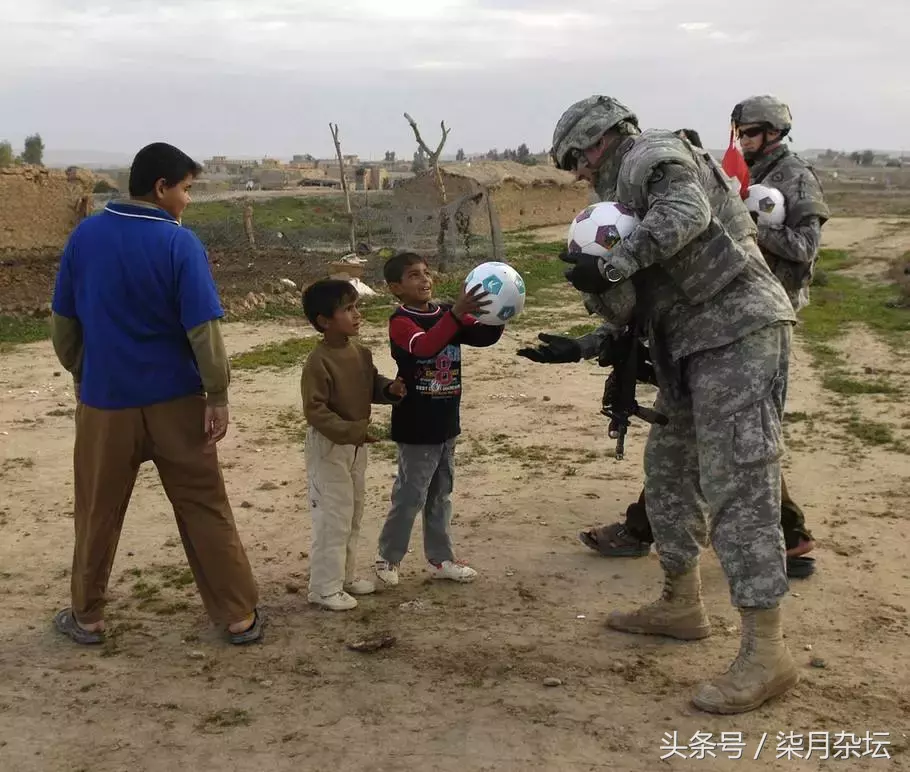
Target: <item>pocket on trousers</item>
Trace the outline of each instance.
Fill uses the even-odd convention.
[[[766,464],[777,460],[783,455],[784,445],[781,416],[782,412],[783,391],[785,387],[784,378],[776,378],[768,394],[733,414],[734,427],[733,450],[733,462],[739,466],[748,466]]]

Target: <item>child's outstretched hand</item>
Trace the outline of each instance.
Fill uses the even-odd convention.
[[[402,378],[398,377],[389,385],[388,390],[389,394],[395,397],[404,398],[407,393],[407,388]]]
[[[490,294],[483,289],[481,284],[476,284],[469,291],[463,286],[459,297],[452,309],[453,315],[460,320],[467,314],[476,315],[492,302],[491,300],[483,300]]]

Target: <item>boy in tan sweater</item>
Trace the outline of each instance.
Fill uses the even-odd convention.
[[[377,441],[367,434],[372,404],[397,404],[407,392],[401,379],[393,381],[378,374],[368,349],[353,340],[358,334],[362,318],[357,307],[358,293],[348,281],[330,279],[314,282],[303,294],[303,312],[323,337],[304,363],[301,382],[304,413],[308,425],[306,437],[306,462],[313,527],[308,601],[337,612],[357,607],[355,596],[374,592],[374,583],[356,577],[356,549],[363,512],[367,458],[366,444]]]

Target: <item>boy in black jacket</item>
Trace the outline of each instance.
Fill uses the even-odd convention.
[[[476,576],[476,571],[455,558],[450,536],[451,500],[454,478],[454,453],[456,438],[460,433],[461,345],[487,347],[500,340],[504,327],[481,325],[473,314],[483,313],[483,308],[490,303],[480,284],[461,294],[455,305],[431,303],[433,283],[425,258],[407,251],[390,258],[383,268],[386,282],[401,304],[390,318],[389,331],[392,353],[407,389],[407,396],[392,409],[391,436],[398,446],[398,472],[392,493],[391,507],[381,533],[375,571],[380,582],[389,587],[399,583],[398,566],[406,554],[416,514],[423,509],[424,549],[431,577],[470,583]]]

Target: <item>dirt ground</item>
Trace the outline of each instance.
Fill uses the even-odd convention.
[[[793,353],[786,474],[819,542],[816,576],[793,583],[785,608],[788,641],[803,679],[789,695],[745,716],[709,717],[687,702],[700,680],[724,669],[738,649],[738,623],[714,552],[704,554],[703,575],[715,635],[695,644],[627,636],[604,628],[606,613],[653,599],[661,587],[658,558],[608,561],[582,548],[575,534],[594,522],[612,521],[639,494],[644,429],[637,424],[629,437],[626,461],[616,462],[599,408],[604,372],[592,364],[545,367],[514,356],[539,328],[516,325],[494,349],[466,351],[465,433],[458,450],[454,536],[459,553],[481,572],[473,586],[432,585],[424,576],[419,525],[397,589],[366,598],[347,615],[315,610],[305,602],[310,537],[304,463],[299,436],[299,369],[236,371],[232,395],[233,425],[220,449],[230,496],[260,585],[267,626],[264,644],[235,651],[210,627],[188,576],[173,517],[152,465],[142,466],[113,571],[109,607],[111,639],[101,650],[80,650],[51,630],[51,615],[67,603],[72,541],[72,389],[47,342],[20,346],[0,359],[0,588],[6,610],[0,636],[0,769],[18,772],[109,772],[183,770],[448,771],[819,769],[909,769],[910,679],[907,666],[909,572],[903,545],[907,537],[910,457],[903,451],[847,442],[842,420],[851,410],[887,423],[906,438],[910,417],[905,396],[860,395],[852,405],[823,387],[802,342]],[[359,552],[367,576],[395,470],[389,448],[381,444],[371,456],[367,509]],[[226,326],[231,353],[310,332],[299,320]],[[740,761],[719,745],[707,759],[668,757],[667,732],[684,747],[695,734],[741,733],[746,746]],[[881,371],[884,346],[864,330],[854,330],[838,342],[852,372]],[[536,301],[546,329],[566,329],[585,318],[571,293],[551,291]],[[830,760],[779,757],[778,733],[827,733]],[[843,758],[843,734],[862,736],[888,732],[888,759]],[[882,227],[858,223],[830,228],[826,238],[864,244],[882,235]],[[351,652],[345,644],[387,630],[397,638],[395,645],[371,654]],[[380,326],[365,333],[382,372],[394,372]],[[910,361],[890,362],[889,379],[905,388]],[[376,421],[387,421],[388,408],[376,408]]]
[[[315,278],[325,274],[327,265],[338,257],[315,252],[306,253],[282,249],[259,250],[255,255],[248,250],[211,250],[210,256],[212,271],[224,299],[228,306],[252,293],[261,293],[283,278],[290,279],[301,287]],[[48,311],[53,289],[60,255],[51,255],[11,258],[0,261],[0,314],[29,314],[43,309]]]

